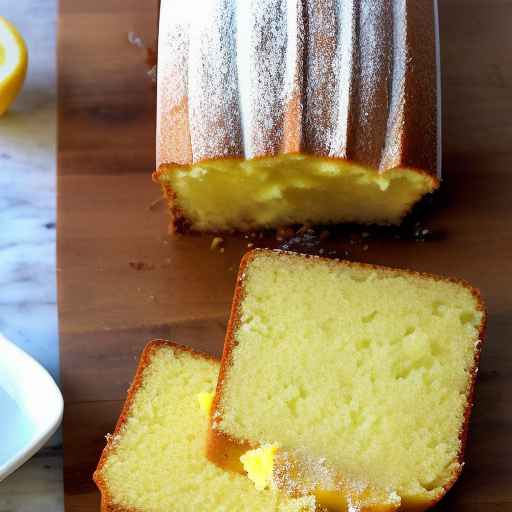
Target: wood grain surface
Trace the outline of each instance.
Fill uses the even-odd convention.
[[[151,44],[156,31],[157,0],[61,0],[59,21],[58,262],[62,385],[66,402],[64,422],[64,466],[66,507],[68,511],[96,511],[100,501],[91,476],[104,443],[104,435],[112,430],[143,345],[151,338],[164,337],[220,355],[236,269],[249,240],[228,236],[223,253],[210,250],[211,236],[168,237],[168,216],[162,203],[154,203],[161,193],[150,177],[154,165],[155,87],[148,78],[144,52],[128,43],[128,32],[134,31]],[[340,230],[326,246],[338,255],[352,259],[463,277],[482,289],[489,311],[488,339],[484,347],[464,471],[459,482],[436,510],[466,512],[494,512],[512,510],[512,33],[512,0],[440,0],[443,86],[444,182],[431,210],[423,215],[421,229],[429,229],[425,242],[384,230],[362,240],[360,230]],[[275,240],[261,239],[256,245],[276,244]],[[314,253],[321,247],[314,242],[307,247]]]

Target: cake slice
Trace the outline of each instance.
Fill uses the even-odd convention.
[[[463,466],[463,451],[472,403],[473,389],[486,316],[479,292],[463,282],[414,272],[258,249],[245,255],[240,268],[212,412],[207,455],[219,466],[243,473],[246,468],[259,487],[277,487],[292,495],[315,493],[318,502],[335,510],[425,510],[439,500],[455,482]]]
[[[133,382],[113,435],[109,437],[93,478],[102,494],[102,512],[165,512],[230,511],[293,512],[314,510],[314,498],[290,499],[271,492],[258,492],[246,477],[224,471],[207,460],[204,454],[208,415],[204,410],[207,394],[214,390],[220,364],[207,356],[169,342],[155,341],[148,344],[143,353]]]
[[[441,175],[438,48],[436,0],[375,0],[371,1],[303,0],[162,0],[159,28],[157,96],[157,170],[154,175],[168,199],[176,231],[242,231],[305,223],[329,223],[398,224],[420,198],[438,188]]]

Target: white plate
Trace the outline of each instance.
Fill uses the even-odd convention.
[[[62,421],[63,407],[63,399],[59,389],[50,375],[41,365],[30,356],[0,334],[0,482],[25,462],[40,449],[57,429]]]

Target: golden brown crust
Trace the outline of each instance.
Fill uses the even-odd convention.
[[[167,201],[169,210],[171,214],[171,220],[170,232],[175,233],[186,233],[192,231],[190,221],[186,217],[182,209],[178,206],[175,192],[169,184],[158,181],[158,172],[153,173],[153,180],[160,183],[164,196]]]
[[[101,494],[101,512],[138,512],[134,509],[128,509],[113,503],[112,497],[109,492],[108,486],[102,475],[102,469],[112,451],[115,450],[115,439],[120,433],[129,416],[134,399],[138,390],[141,386],[143,381],[143,375],[146,368],[150,363],[155,352],[164,347],[171,348],[176,354],[183,353],[187,353],[196,358],[200,358],[214,361],[218,361],[212,356],[192,349],[192,348],[180,345],[173,342],[162,340],[151,340],[145,347],[140,357],[134,378],[128,391],[126,399],[119,417],[116,423],[113,434],[107,436],[107,444],[103,450],[97,467],[93,475],[93,479],[97,486]]]
[[[244,291],[243,283],[245,270],[252,260],[261,252],[258,248],[245,254],[241,261],[236,281],[230,317],[228,322],[215,395],[211,407],[210,423],[207,436],[206,453],[207,458],[221,467],[243,473],[243,468],[239,459],[241,447],[251,447],[250,441],[237,439],[215,428],[215,424],[223,417],[220,408],[220,401],[229,368],[232,363],[232,353],[236,344],[235,337],[239,322],[239,308],[243,299]]]
[[[263,38],[266,31],[258,24],[256,8],[251,8],[254,50],[249,67],[253,71],[260,63],[264,69],[270,58],[287,61],[287,79],[282,82],[280,66],[272,66],[270,73],[282,96],[277,102],[272,89],[262,86],[252,89],[233,72],[230,83],[223,70],[236,66],[231,60],[236,52],[237,38],[236,30],[227,24],[228,16],[212,19],[207,28],[194,24],[194,13],[185,9],[177,17],[173,5],[162,5],[159,47],[157,115],[157,166],[178,166],[185,171],[193,164],[219,158],[249,158],[299,154],[346,159],[382,172],[399,168],[413,169],[433,178],[432,190],[438,187],[440,174],[440,124],[436,26],[436,13],[433,0],[394,2],[387,0],[374,0],[370,9],[356,5],[348,20],[346,13],[334,15],[332,0],[318,0],[314,2],[299,2],[293,19],[288,20],[296,32],[294,51],[277,45],[271,58]],[[190,28],[217,33],[221,55],[212,56],[207,45],[198,53],[191,52],[187,42]],[[174,221],[173,229],[178,232],[189,231],[191,225],[173,197],[170,206]],[[351,30],[351,41],[345,49],[347,60],[338,60],[339,31]],[[255,111],[253,122],[245,124],[243,112]],[[178,20],[189,15],[190,23],[185,30]],[[190,72],[202,86],[192,86]],[[270,113],[263,123],[260,118],[262,111]],[[340,91],[346,92],[347,98],[342,101]],[[233,6],[224,8],[226,14],[231,12]],[[164,192],[169,199],[174,195]],[[227,79],[227,89],[222,88]]]
[[[182,234],[195,232],[191,220],[187,218],[183,209],[179,206],[176,194],[169,183],[162,180],[161,178],[164,174],[178,170],[189,170],[192,165],[181,165],[173,163],[166,163],[160,165],[158,169],[153,172],[152,177],[153,181],[161,185],[164,197],[167,201],[172,220],[171,231]],[[422,169],[411,167],[407,167],[407,169],[425,177],[430,182],[431,192],[436,191],[440,185],[440,179],[436,176]],[[316,155],[307,155],[304,153],[294,152],[290,152],[289,155],[300,155],[313,156],[326,162],[331,161],[341,161],[346,162],[351,165],[356,165],[357,163],[344,158],[328,157]],[[220,157],[196,163],[211,162],[217,160],[242,161],[245,159],[239,157]],[[372,169],[379,174],[400,170],[400,167],[392,167],[384,170]],[[255,231],[261,229],[260,226],[254,226],[249,228],[245,231]],[[408,210],[404,212],[403,217],[404,219],[410,212],[415,204],[412,204]],[[267,158],[266,156],[255,157],[255,159]]]
[[[259,63],[265,64],[271,58],[284,59],[292,57],[285,86],[278,68],[270,70],[271,76],[285,101],[276,101],[272,90],[263,86],[249,90],[242,80],[226,78],[224,69],[230,69],[237,42],[236,29],[228,24],[228,16],[213,20],[206,27],[194,24],[194,13],[183,8],[179,17],[170,3],[162,6],[160,24],[157,113],[157,163],[192,164],[211,157],[244,155],[249,144],[248,157],[286,153],[290,150],[312,154],[346,157],[380,168],[409,166],[422,168],[434,176],[437,172],[437,115],[436,14],[433,2],[408,0],[395,5],[387,0],[374,0],[371,11],[356,5],[348,20],[346,13],[333,15],[334,3],[330,0],[303,2],[296,10],[295,19],[287,20],[298,34],[293,54],[286,46],[275,45],[271,56],[263,40],[264,28],[255,18],[247,28],[254,31],[252,41],[255,45],[249,75]],[[208,53],[211,47],[206,45],[197,53],[191,52],[186,42],[191,29],[197,37],[206,29],[218,35],[222,55]],[[345,49],[350,58],[341,62],[337,53],[339,43],[337,25],[352,25],[351,42]],[[254,121],[247,125],[243,123],[242,110],[268,110],[272,110],[265,123]],[[345,119],[348,125],[337,132],[332,125],[338,119]],[[344,87],[349,97],[343,103],[336,93]],[[194,86],[190,79],[191,72],[202,86]],[[181,25],[184,18],[191,21],[185,30]],[[202,111],[194,110],[193,104],[204,106]],[[224,7],[226,15],[231,12],[229,7]],[[250,11],[257,18],[257,10]],[[227,81],[227,90],[221,89]]]
[[[442,498],[454,485],[458,479],[462,471],[464,463],[464,457],[469,429],[469,423],[474,403],[475,388],[481,354],[482,346],[484,342],[487,323],[487,311],[480,294],[479,290],[468,285],[471,292],[477,300],[478,308],[483,314],[479,329],[479,339],[475,349],[473,366],[470,370],[471,375],[466,396],[467,402],[464,414],[464,419],[461,431],[459,437],[460,443],[459,452],[457,458],[459,465],[458,471],[453,476],[452,480],[443,487],[443,492],[438,498],[432,502],[432,506],[439,502]]]
[[[484,340],[487,318],[487,312],[479,290],[475,288],[465,281],[457,278],[449,278],[423,272],[387,267],[373,264],[335,260],[331,260],[317,256],[293,253],[286,251],[262,249],[255,249],[245,254],[241,262],[236,283],[230,317],[227,328],[216,392],[212,405],[212,412],[208,435],[207,448],[207,457],[216,464],[227,469],[244,472],[239,460],[241,447],[254,447],[250,441],[237,439],[230,435],[215,428],[222,418],[222,412],[220,404],[232,361],[233,351],[236,345],[235,334],[239,324],[239,309],[245,294],[244,283],[244,276],[247,267],[258,254],[272,254],[291,255],[309,260],[319,259],[334,265],[342,264],[350,267],[379,270],[395,274],[402,274],[458,284],[469,290],[476,300],[478,310],[482,312],[482,319],[479,327],[478,342],[475,347],[474,363],[470,370],[471,376],[467,393],[467,401],[462,428],[459,436],[460,442],[458,457],[459,469],[445,486],[440,496],[431,502],[405,509],[411,512],[426,510],[436,504],[456,482],[462,470],[464,460],[464,451],[468,433],[469,421],[473,404],[476,378],[482,345]]]
[[[401,141],[399,163],[400,167],[414,166],[424,169],[437,169],[437,115],[437,95],[441,92],[436,90],[436,51],[435,30],[430,29],[435,21],[434,2],[430,1],[415,1],[409,3],[408,9],[412,10],[413,4],[415,10],[407,18],[406,46],[409,51],[408,56],[406,78],[404,83],[403,118],[403,124],[400,128]]]

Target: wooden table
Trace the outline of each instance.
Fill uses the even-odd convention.
[[[61,346],[61,375],[66,404],[64,426],[66,507],[71,511],[97,511],[99,498],[91,477],[107,432],[111,432],[144,342],[153,337],[169,338],[220,354],[236,268],[248,240],[228,237],[224,254],[209,250],[211,236],[170,238],[167,233],[168,219],[160,204],[153,205],[160,193],[149,177],[154,165],[154,85],[148,80],[142,51],[129,44],[127,34],[131,30],[152,42],[156,26],[156,0],[62,0],[60,5],[59,68],[59,126],[58,255]],[[440,0],[442,42],[444,158],[445,179],[435,207],[423,221],[432,234],[423,243],[413,239],[396,239],[383,232],[363,243],[349,243],[346,231],[338,234],[333,246],[340,256],[348,252],[348,258],[464,277],[481,288],[489,308],[488,340],[483,355],[465,468],[462,478],[438,509],[462,512],[499,512],[512,508],[512,444],[509,439],[512,425],[512,231],[512,93],[512,0]]]

